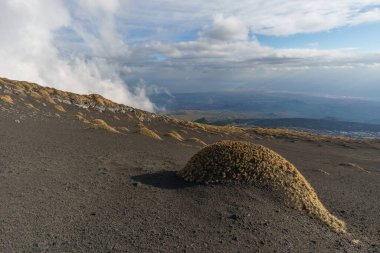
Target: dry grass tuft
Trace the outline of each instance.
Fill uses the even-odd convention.
[[[316,141],[321,142],[348,142],[355,141],[355,139],[349,137],[341,136],[333,136],[318,134],[311,133],[282,128],[247,128],[245,132],[258,136],[270,138],[282,138],[294,140]]]
[[[162,139],[158,134],[144,126],[140,121],[136,126],[137,128],[137,133],[153,138],[157,140],[161,140],[162,142]]]
[[[39,94],[41,95],[44,100],[52,104],[56,104],[55,100],[50,97],[50,93],[46,90],[42,89],[40,91],[39,89]]]
[[[198,138],[194,137],[186,139],[186,141],[193,142],[201,145],[202,146],[207,146],[207,144],[203,141]]]
[[[173,138],[179,141],[183,141],[184,139],[179,133],[173,130],[170,131],[166,134],[165,135],[169,137]]]
[[[95,127],[93,128],[99,129],[97,128],[103,129],[109,132],[115,133],[119,133],[119,131],[118,131],[113,127],[107,124],[104,120],[100,119],[96,119],[92,122],[94,122],[93,126]]]
[[[39,93],[35,92],[32,92],[31,91],[30,96],[38,100],[42,99],[42,97]]]
[[[56,104],[55,100],[50,97],[44,97],[45,100],[51,104]]]
[[[29,109],[38,109],[34,107],[33,104],[29,103],[25,103],[25,107]]]
[[[55,99],[64,100],[70,101],[73,104],[78,104],[90,106],[95,107],[93,106],[113,107],[117,107],[120,105],[113,102],[101,96],[96,94],[84,95],[75,94],[75,93],[61,91],[53,88],[39,86],[38,84],[20,81],[12,80],[5,78],[0,78],[0,84],[6,85],[10,87],[18,93],[23,94],[28,93],[32,97],[39,101],[43,99],[52,104],[56,104]]]
[[[64,112],[66,112],[64,108],[60,105],[55,105],[54,108],[59,111]]]
[[[135,118],[133,116],[128,113],[127,112],[126,116],[128,120],[132,120]]]
[[[46,97],[49,96],[50,98],[50,95],[48,91],[42,88],[42,90],[41,88],[38,92],[42,97]]]
[[[252,137],[257,138],[280,138],[294,140],[314,141],[323,142],[341,143],[350,142],[362,143],[365,142],[371,142],[368,140],[358,139],[342,136],[335,136],[323,135],[299,131],[287,129],[279,128],[245,128],[230,126],[216,126],[198,123],[196,122],[185,121],[167,117],[162,119],[165,122],[171,122],[171,123],[189,130],[206,132],[213,134],[220,134],[227,135],[238,136],[242,138]]]
[[[117,130],[123,133],[128,133],[131,131],[126,127],[116,127]]]
[[[91,122],[84,117],[83,113],[79,112],[78,111],[76,115],[75,115],[78,120],[86,124],[90,124]]]
[[[146,126],[142,123],[142,122],[138,122],[136,125],[137,128],[141,128]]]
[[[14,102],[12,98],[8,95],[1,95],[0,98],[1,100],[7,103],[14,104]]]
[[[183,169],[177,173],[187,181],[192,181],[204,183],[223,182],[245,182],[250,183],[258,187],[263,187],[268,188],[280,194],[285,199],[285,204],[298,210],[303,211],[319,219],[336,232],[346,233],[346,224],[330,213],[321,202],[313,188],[297,169],[297,168],[284,158],[275,152],[261,145],[258,145],[247,142],[229,141],[221,141],[204,148],[192,157]]]
[[[178,120],[179,119],[167,119],[169,120],[173,123],[184,127],[188,129],[197,131],[198,130],[209,133],[214,134],[237,135],[236,136],[246,137],[250,136],[245,132],[245,129],[232,126],[216,126],[203,124],[195,122]]]

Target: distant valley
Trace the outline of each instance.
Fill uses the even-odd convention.
[[[248,92],[240,91],[238,92],[219,92],[197,93],[175,93],[171,95],[163,94],[157,94],[150,97],[153,102],[161,108],[164,108],[167,113],[185,116],[196,111],[205,113],[205,115],[214,116],[220,119],[224,117],[229,118],[311,118],[318,119],[325,118],[345,121],[367,123],[380,124],[380,102],[347,98],[331,98],[282,93],[254,92],[250,91]]]
[[[323,119],[294,118],[266,119],[232,119],[211,121],[206,118],[200,118],[195,122],[221,126],[230,125],[242,127],[257,127],[280,128],[286,128],[301,131],[311,132],[321,134],[334,135],[338,135],[362,138],[380,138],[380,124],[371,124],[352,122]]]
[[[232,125],[244,127],[260,127],[287,128],[324,134],[343,135],[354,137],[371,138],[380,138],[380,102],[348,98],[331,98],[310,96],[295,94],[274,93],[262,92],[253,92],[248,92],[178,93],[173,95],[161,94],[157,94],[151,97],[152,101],[167,113],[182,119],[191,120],[203,123],[217,125]]]

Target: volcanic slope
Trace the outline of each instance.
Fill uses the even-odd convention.
[[[380,145],[378,141],[314,135],[282,129],[215,127],[179,120],[162,115],[142,111],[128,106],[117,104],[98,95],[80,95],[40,86],[36,84],[0,78],[0,252],[380,252],[380,240],[379,200],[380,192]],[[177,172],[184,168],[189,159],[205,146],[220,140],[246,141],[266,146],[293,163],[313,188],[321,201],[331,214],[344,221],[347,227],[347,233],[336,233],[324,223],[312,216],[283,204],[272,191],[248,184],[231,182],[210,184],[189,183],[177,176]]]

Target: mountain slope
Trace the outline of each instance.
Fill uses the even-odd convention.
[[[0,221],[0,252],[237,252],[375,252],[379,250],[379,239],[380,225],[377,211],[380,207],[379,196],[379,142],[314,135],[292,131],[257,128],[251,129],[207,126],[146,112],[112,102],[97,95],[83,96],[47,88],[25,82],[0,79]],[[184,182],[175,175],[200,148],[221,139],[245,140],[261,144],[271,148],[293,162],[315,189],[321,200],[331,212],[346,221],[350,235],[337,234],[317,220],[281,204],[270,191],[240,184],[197,185]]]

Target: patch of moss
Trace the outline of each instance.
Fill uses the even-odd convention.
[[[228,141],[221,141],[204,148],[192,157],[185,166],[178,174],[187,181],[192,181],[204,183],[223,182],[245,182],[260,187],[268,188],[278,193],[283,197],[285,204],[298,210],[303,211],[317,218],[326,224],[333,230],[337,232],[346,232],[346,226],[344,222],[331,214],[320,201],[316,193],[312,187],[294,165],[275,152],[261,145],[253,144],[248,142]]]

